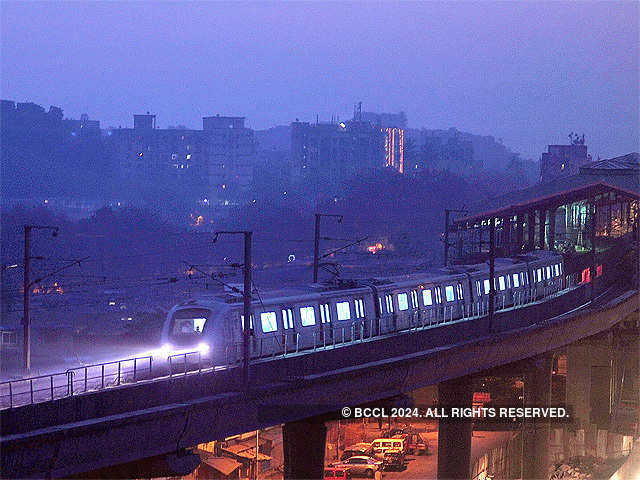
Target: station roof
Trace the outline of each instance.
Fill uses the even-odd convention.
[[[625,175],[640,175],[640,154],[636,152],[609,159],[600,160],[589,163],[580,168],[580,173],[585,174],[596,174],[600,173],[605,174],[616,172],[614,173]]]
[[[458,224],[494,217],[498,217],[557,203],[566,203],[576,201],[595,194],[612,191],[638,200],[640,193],[640,154],[635,152],[622,156],[592,162],[581,167],[579,174],[566,177],[557,178],[551,181],[534,185],[525,189],[512,192],[496,197],[482,206],[488,209],[453,221]]]
[[[454,220],[454,223],[458,224],[496,217],[512,215],[525,211],[555,204],[561,204],[573,202],[588,198],[593,195],[610,192],[615,192],[636,200],[640,197],[638,190],[631,190],[604,182],[582,182],[566,182],[566,189],[554,192],[548,188],[549,184],[538,185],[509,195],[511,201],[503,206]],[[561,180],[569,180],[579,176],[574,176]],[[557,186],[559,182],[552,182]],[[537,193],[537,196],[531,195]]]

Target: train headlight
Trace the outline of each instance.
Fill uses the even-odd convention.
[[[203,342],[198,345],[198,351],[202,354],[206,354],[209,352],[210,348],[210,346],[206,343]]]

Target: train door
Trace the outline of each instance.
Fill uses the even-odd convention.
[[[369,314],[368,316],[365,310],[365,300],[362,298],[354,298],[354,310],[355,318],[356,322],[360,322],[364,324],[367,332],[370,336],[374,336],[379,334],[379,329],[378,322],[374,315]]]
[[[333,328],[331,310],[331,305],[328,301],[324,303],[320,303],[319,307],[320,315],[320,326],[319,330],[320,334],[320,340],[322,343],[324,345],[333,343],[334,337],[333,332]]]
[[[398,310],[397,315],[396,328],[400,330],[408,329],[411,326],[409,304],[409,294],[406,292],[402,292],[397,294],[397,304]]]
[[[354,317],[350,301],[346,300],[336,301],[335,306],[336,311],[337,325],[340,329],[340,339],[344,335],[346,339],[350,340],[352,339],[359,338],[362,333],[362,324],[360,320],[354,318]]]
[[[282,350],[284,354],[295,352],[298,350],[298,341],[294,318],[293,308],[285,307],[281,309],[282,326],[281,337]]]
[[[259,320],[256,333],[257,347],[260,356],[270,356],[280,352],[281,348],[279,338],[278,329],[277,314],[275,308],[272,310],[261,312],[257,316]]]
[[[419,299],[417,290],[410,290],[410,300],[411,314],[410,319],[411,327],[417,327],[420,322],[420,310]]]

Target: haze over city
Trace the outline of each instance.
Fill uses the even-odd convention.
[[[0,1],[0,478],[120,478],[192,480],[344,480],[361,477],[377,480],[473,480],[640,479],[640,2],[516,1]]]
[[[215,113],[246,116],[250,127],[259,130],[293,121],[352,117],[353,102],[362,101],[367,111],[406,111],[410,127],[440,129],[456,126],[459,130],[496,137],[525,158],[537,159],[546,144],[564,143],[569,132],[585,133],[593,156],[606,158],[638,149],[638,84],[638,2],[415,2],[286,2],[278,3],[262,2],[2,2],[2,97],[64,107],[65,115],[75,118],[86,112],[104,126],[131,126],[131,113],[153,112],[161,126],[180,124],[197,129],[201,117]]]

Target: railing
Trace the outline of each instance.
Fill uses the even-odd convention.
[[[152,356],[143,356],[99,364],[89,365],[75,368],[62,372],[8,381],[0,383],[0,409],[50,401],[94,390],[98,390],[132,381],[136,382],[143,377],[152,377]]]
[[[189,369],[189,365],[193,365],[195,362],[188,361],[196,356],[197,360],[197,370],[200,374],[203,368],[202,360],[202,356],[200,351],[194,351],[190,352],[187,352],[175,354],[168,356],[169,374],[171,378],[174,374],[174,368],[177,359],[181,360],[182,366],[182,370],[180,373],[187,376],[187,373],[195,371],[196,369]]]
[[[0,382],[0,409],[47,401],[137,381],[154,376],[152,355],[74,368],[64,372],[4,382]],[[313,334],[313,345],[303,347],[316,350],[339,345],[349,345],[386,334],[394,333],[389,328],[401,319],[395,314],[385,314],[378,318],[360,319],[345,325],[324,324],[322,333],[316,329]],[[455,305],[438,304],[407,313],[408,329],[424,329],[447,323],[486,316],[489,311],[488,299],[485,294],[479,301],[464,305],[458,312]],[[508,302],[505,294],[496,295],[496,311],[512,308],[520,308],[536,301],[556,294],[564,288],[572,288],[578,284],[575,275],[568,275],[560,282],[556,282],[545,287],[540,291],[534,287],[527,286],[513,293]],[[282,336],[261,337],[258,341],[252,336],[252,359],[262,357],[263,352],[269,351],[269,357],[283,357],[301,352],[300,332],[288,331]],[[168,356],[169,377],[210,370],[213,366],[205,366],[200,351],[193,351]],[[242,343],[232,343],[225,347],[225,357],[228,365],[238,364],[242,359]]]

